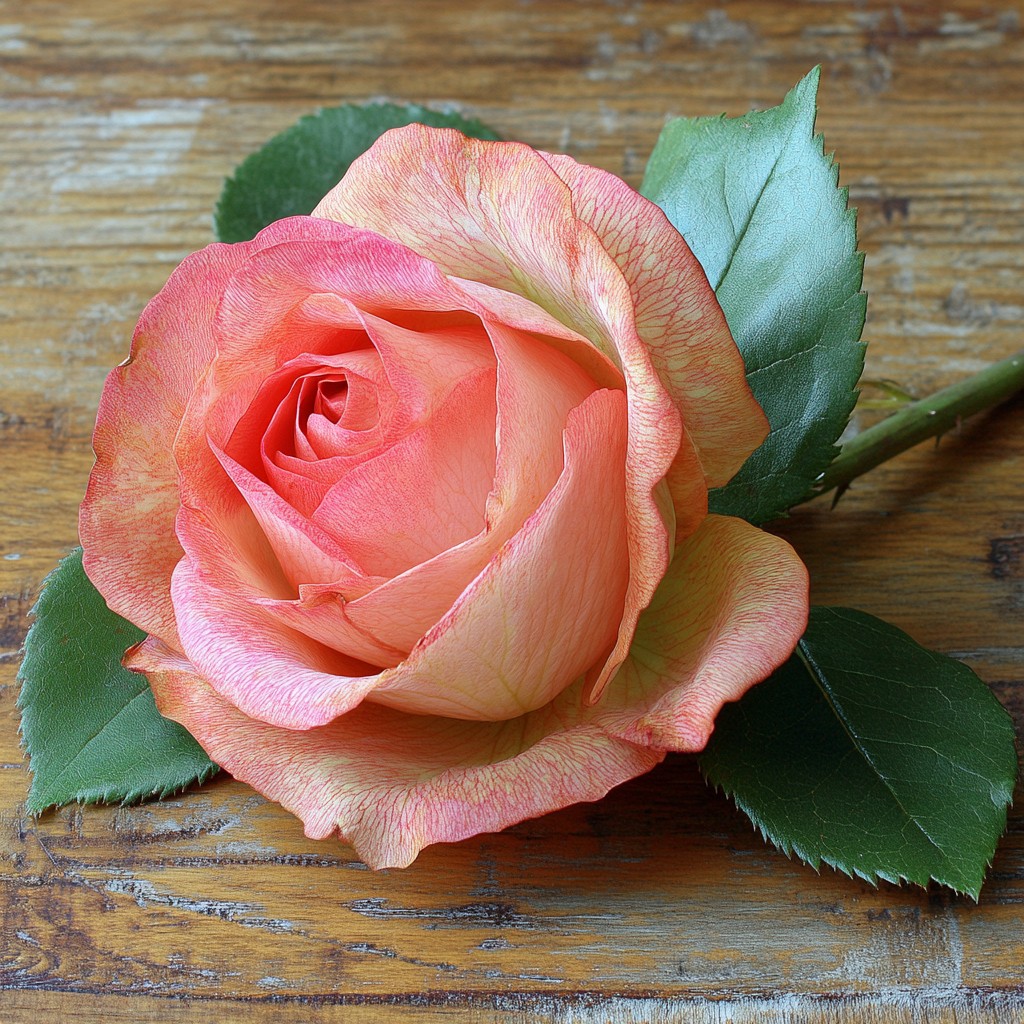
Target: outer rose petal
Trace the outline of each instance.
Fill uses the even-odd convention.
[[[768,433],[768,421],[746,382],[744,362],[730,332],[722,310],[697,259],[662,210],[606,171],[577,163],[566,155],[541,154],[572,192],[574,211],[594,230],[625,276],[633,299],[637,330],[649,350],[655,367],[681,411],[686,430],[697,450],[709,488],[726,484]]]
[[[225,283],[254,250],[255,242],[232,246],[216,244],[186,258],[143,312],[135,331],[129,358],[108,376],[101,398],[93,441],[96,461],[79,514],[86,572],[115,612],[173,645],[176,635],[170,592],[170,576],[182,552],[174,533],[174,523],[180,501],[172,443],[187,404],[215,350],[211,326]],[[133,558],[124,557],[129,546]]]
[[[295,217],[277,222],[265,231],[274,231],[274,244],[260,248],[230,279],[217,312],[215,327],[218,340],[217,378],[219,390],[250,387],[253,393],[270,373],[287,360],[311,351],[336,351],[338,331],[364,328],[360,312],[386,317],[393,311],[451,312],[463,309],[460,292],[432,263],[403,245],[380,235],[343,224],[310,217]]]
[[[286,596],[288,588],[280,586],[280,569],[264,538],[246,535],[252,528],[227,530],[222,522],[213,526],[203,515],[183,509],[179,519],[179,534],[187,552],[173,573],[172,592],[180,636],[180,648],[209,683],[248,715],[286,728],[303,729],[321,725],[356,706],[379,681],[375,668],[332,649],[289,627],[259,602],[264,598]],[[151,672],[152,664],[133,660],[128,667]],[[152,653],[145,642],[138,651]]]
[[[461,840],[580,802],[598,800],[612,787],[652,769],[665,754],[614,738],[595,726],[544,709],[508,723],[480,723],[411,715],[366,703],[326,726],[306,731],[280,729],[248,719],[193,674],[186,660],[169,657],[149,674],[161,713],[185,725],[219,765],[301,818],[309,838],[324,839],[337,830],[371,868],[406,867],[426,844]]]
[[[808,578],[806,569],[789,544],[734,517],[709,516],[699,530],[679,546],[671,567],[652,604],[642,616],[631,651],[600,706],[594,708],[593,720],[618,738],[663,750],[696,751],[703,749],[711,733],[715,717],[724,702],[736,700],[788,658],[806,627],[808,612]]]
[[[371,868],[409,865],[423,845],[456,841],[581,801],[598,799],[611,787],[649,770],[671,749],[699,750],[707,739],[714,714],[724,699],[733,699],[787,658],[806,621],[807,581],[802,565],[787,544],[736,519],[710,516],[705,526],[678,550],[671,575],[638,627],[639,646],[617,676],[603,705],[585,710],[578,684],[548,706],[506,723],[481,723],[407,715],[365,703],[328,725],[307,731],[280,729],[247,719],[198,678],[187,661],[169,654],[149,669],[160,711],[186,726],[218,764],[300,817],[310,838],[325,838],[337,829]]]

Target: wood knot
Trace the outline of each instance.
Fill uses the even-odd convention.
[[[991,576],[996,579],[1011,579],[1019,576],[1022,557],[1024,553],[1024,535],[1015,535],[1007,537],[991,539],[988,559]]]

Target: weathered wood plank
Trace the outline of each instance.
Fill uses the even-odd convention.
[[[5,1020],[365,1021],[435,1019],[574,1022],[1009,1021],[1024,1015],[1024,816],[1016,809],[981,902],[814,873],[766,849],[742,818],[705,789],[691,761],[679,757],[599,802],[423,855],[407,872],[368,873],[343,844],[309,842],[294,819],[228,779],[156,807],[68,809],[30,821],[22,809],[27,786],[14,712],[17,652],[41,578],[76,540],[75,513],[90,466],[89,431],[105,372],[124,356],[135,316],[185,254],[211,240],[210,214],[223,178],[246,152],[318,105],[374,97],[458,104],[506,134],[613,170],[636,184],[664,116],[772,104],[814,63],[824,63],[820,122],[858,208],[869,292],[869,376],[888,376],[923,394],[1020,348],[1024,269],[1024,41],[1019,4],[958,0],[954,4],[609,2],[348,3],[221,0],[221,4],[48,0],[26,6],[0,1],[0,202],[5,230],[0,270],[0,475],[10,496],[0,511],[0,1016]],[[892,620],[923,642],[968,659],[1023,723],[1024,403],[1018,402],[870,474],[832,512],[818,502],[779,527],[811,565],[816,601],[856,605]]]
[[[374,1024],[383,1020],[406,1024],[443,1020],[472,1020],[474,1024],[718,1024],[837,1024],[854,1019],[860,1024],[962,1024],[966,1019],[979,1024],[1001,1024],[1018,1019],[1019,1003],[1003,996],[958,997],[940,1002],[898,996],[884,1004],[873,998],[828,998],[798,1003],[788,999],[710,1000],[698,998],[608,998],[567,994],[557,999],[526,995],[505,997],[497,1002],[473,996],[451,998],[423,992],[419,1006],[396,1005],[386,1000],[319,999],[292,1003],[275,1000],[232,1002],[105,996],[89,993],[19,992],[0,997],[0,1007],[25,1020],[58,1013],[69,1022],[152,1024],[172,1018],[184,1024],[238,1024],[270,1022],[274,1024]]]

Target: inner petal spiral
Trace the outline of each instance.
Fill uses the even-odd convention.
[[[266,379],[234,427],[224,451],[337,545],[353,568],[367,577],[387,580],[481,533],[486,528],[488,497],[495,483],[497,360],[483,325],[463,322],[417,330],[359,312],[365,331],[357,342],[352,331],[340,336],[346,351],[306,353],[290,359]],[[301,583],[329,584],[331,580],[297,580]]]

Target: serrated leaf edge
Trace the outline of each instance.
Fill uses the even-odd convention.
[[[92,795],[94,791],[87,791],[69,800],[63,801],[55,800],[34,806],[33,794],[37,781],[37,772],[33,765],[35,757],[30,740],[24,729],[25,715],[21,714],[18,723],[19,746],[29,759],[30,787],[24,803],[25,812],[36,818],[52,808],[59,808],[77,804],[81,806],[100,804],[125,806],[138,803],[154,797],[158,800],[183,791],[194,785],[200,786],[222,772],[222,768],[212,761],[197,775],[188,780],[149,790],[143,789],[130,790],[122,796],[110,788]],[[19,689],[15,704],[16,709],[23,712],[28,708],[24,700],[24,686],[26,679],[23,673],[25,657],[33,634],[39,625],[38,611],[46,589],[66,559],[82,549],[79,545],[68,550],[60,558],[57,565],[47,573],[40,585],[39,593],[28,614],[32,621],[18,650],[19,666],[15,679]],[[136,697],[146,691],[141,689]]]
[[[904,882],[924,888],[932,881],[978,903],[985,875],[992,865],[995,850],[986,860],[977,885],[969,888],[961,888],[930,873],[923,878],[910,876],[900,872],[889,872],[883,869],[875,869],[869,874],[853,865],[849,866],[824,854],[807,852],[800,845],[770,834],[765,825],[743,799],[725,785],[714,780],[705,769],[702,760],[698,757],[698,767],[705,782],[714,792],[728,800],[745,815],[755,832],[759,834],[764,842],[782,853],[791,860],[795,857],[820,875],[820,868],[822,863],[850,878],[859,878],[877,889],[879,879],[898,886]]]
[[[857,300],[860,307],[856,337],[852,343],[858,354],[856,379],[847,396],[837,396],[832,407],[842,415],[844,423],[848,425],[861,391],[856,385],[863,372],[867,345],[863,338],[867,307],[867,294],[863,287],[864,252],[861,248],[857,230],[857,209],[849,203],[849,186],[839,186],[840,164],[835,158],[835,150],[825,153],[824,132],[814,132],[818,114],[817,96],[822,67],[818,63],[786,95],[778,105],[764,110],[750,110],[747,114],[730,117],[724,113],[710,117],[680,118],[697,124],[728,120],[739,120],[750,115],[783,108],[792,103],[801,106],[806,102],[806,93],[811,92],[811,105],[809,131],[811,144],[832,177],[831,185],[839,194],[844,208],[840,215],[842,222],[851,223],[855,244],[851,257],[856,262],[857,286],[836,310],[846,308],[850,301]],[[760,194],[717,283],[713,286],[716,292],[725,280],[760,201]],[[766,514],[749,516],[749,520],[755,526],[788,517],[793,504]],[[819,475],[832,463],[841,450],[837,442],[842,435],[842,429],[834,440],[821,454],[828,457],[819,471]],[[802,110],[798,109],[793,114],[787,146],[794,133],[806,119],[801,117]],[[748,485],[771,476],[787,475],[788,469],[769,474],[765,473],[746,480]],[[752,367],[747,365],[747,379],[766,367]],[[762,194],[777,165],[777,160],[761,189]],[[787,425],[773,426],[771,433],[775,434]],[[728,484],[715,490],[724,490]]]
[[[905,882],[925,888],[930,880],[978,902],[987,872],[992,867],[999,840],[1005,832],[1010,809],[1013,805],[1015,782],[1011,784],[1000,803],[993,801],[993,806],[1001,818],[1001,826],[995,836],[991,848],[977,874],[977,883],[965,889],[928,871],[920,877],[875,868],[871,876],[853,865],[849,866],[822,853],[808,853],[798,844],[770,834],[766,826],[742,798],[724,784],[712,779],[704,764],[703,758],[698,756],[698,767],[705,782],[717,794],[725,796],[745,815],[764,841],[783,853],[790,859],[793,855],[820,874],[820,864],[824,863],[848,877],[859,877],[876,888],[878,878],[896,885]],[[902,809],[902,804],[891,790],[887,781],[851,734],[845,718],[829,693],[823,690],[818,680],[819,670],[814,659],[801,638],[795,650],[816,686],[856,748],[883,782],[886,789]],[[945,850],[937,845],[911,814],[905,812],[937,851],[945,857]],[[929,651],[937,656],[964,664],[958,659],[937,651]],[[997,706],[1012,724],[1012,720],[1005,708],[996,700]],[[823,606],[839,614],[847,608]]]
[[[95,789],[87,789],[72,799],[64,801],[52,801],[39,805],[32,805],[31,792],[24,805],[26,812],[36,819],[51,809],[57,809],[73,805],[84,806],[96,805],[129,807],[152,799],[161,800],[189,789],[194,786],[201,786],[224,771],[212,761],[200,773],[185,781],[151,789],[134,789],[122,794],[116,789],[99,790]]]

